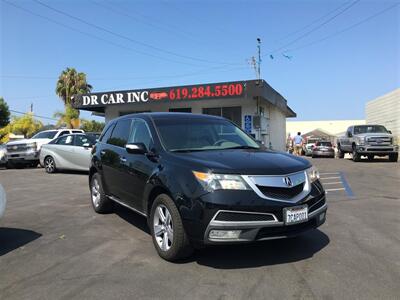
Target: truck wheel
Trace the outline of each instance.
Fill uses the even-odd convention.
[[[150,217],[150,228],[154,245],[159,255],[164,259],[170,261],[175,261],[189,256],[192,254],[193,250],[183,226],[181,217],[177,208],[172,199],[167,194],[162,194],[157,196],[152,206]]]
[[[338,150],[337,154],[338,158],[342,159],[343,158],[344,158],[345,153],[341,150],[340,145],[338,145]]]
[[[55,173],[57,171],[56,164],[53,157],[51,156],[47,156],[44,161],[45,171],[50,174],[53,173]]]
[[[15,168],[15,166],[11,161],[7,161],[6,165],[6,169],[11,169]]]
[[[394,153],[396,154],[390,154],[389,157],[389,161],[392,162],[397,162],[398,160],[398,153]]]
[[[353,146],[353,153],[352,151],[353,155],[353,161],[355,162],[359,162],[361,158],[360,154],[358,153],[355,146]]]
[[[100,174],[96,173],[92,176],[90,183],[90,190],[93,209],[94,209],[96,213],[102,213],[100,214],[108,213],[112,211],[112,206],[113,204],[111,200],[106,196],[102,187],[101,177]]]

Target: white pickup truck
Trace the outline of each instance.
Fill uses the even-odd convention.
[[[40,132],[35,135],[29,139],[25,139],[14,141],[7,143],[6,147],[7,151],[6,153],[7,157],[7,168],[11,168],[21,166],[29,166],[36,167],[39,163],[39,157],[41,146],[48,143],[52,140],[62,135],[74,133],[83,133],[84,131],[80,129],[59,129],[57,130],[48,130]]]
[[[389,160],[393,162],[398,162],[398,155],[399,147],[394,142],[394,138],[391,132],[381,125],[357,125],[355,126],[350,126],[343,137],[339,137],[337,142],[338,156],[339,158],[343,158],[345,153],[352,153],[353,159],[355,161],[360,161],[362,156],[366,156],[369,160],[373,160],[375,156],[389,156]]]

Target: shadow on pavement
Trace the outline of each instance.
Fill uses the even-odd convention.
[[[22,229],[12,228],[0,228],[0,256],[4,255],[8,253],[37,239],[43,235],[34,231]]]
[[[150,235],[150,231],[147,224],[147,219],[143,216],[139,215],[138,213],[134,212],[127,208],[123,207],[123,206],[116,203],[114,203],[114,213],[124,220],[137,228]]]
[[[250,268],[294,262],[303,260],[311,257],[328,245],[330,241],[328,236],[321,231],[316,229],[294,238],[265,241],[251,244],[215,246],[199,250],[188,260],[197,262],[198,264],[218,269],[231,269]]]

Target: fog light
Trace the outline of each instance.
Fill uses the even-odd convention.
[[[209,234],[209,238],[212,239],[237,239],[239,236],[241,232],[241,230],[211,230]]]
[[[321,221],[325,219],[325,211],[323,214],[322,212],[319,216],[319,220]]]

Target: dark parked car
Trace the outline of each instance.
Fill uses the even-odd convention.
[[[334,158],[335,156],[335,151],[331,142],[323,141],[318,141],[312,149],[312,158],[319,157],[327,157]]]
[[[99,213],[111,212],[114,201],[133,210],[147,218],[155,247],[162,259],[175,260],[190,255],[193,248],[213,244],[249,242],[294,236],[319,226],[325,222],[327,207],[324,190],[319,180],[319,174],[307,160],[285,153],[270,151],[261,146],[233,123],[221,117],[180,113],[144,113],[124,116],[111,121],[106,127],[94,149],[89,178],[93,209]]]

